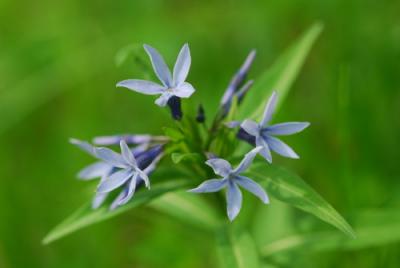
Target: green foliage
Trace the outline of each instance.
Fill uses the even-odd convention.
[[[208,203],[200,196],[185,192],[171,192],[173,193],[168,193],[153,201],[149,205],[154,208],[176,218],[189,225],[197,228],[204,229],[208,231],[214,231],[220,224],[222,215],[219,215],[219,211],[216,211],[215,208]]]
[[[246,98],[240,110],[240,118],[251,118],[259,120],[261,117],[267,101],[272,92],[275,91],[278,93],[278,107],[282,104],[301,68],[311,47],[323,28],[321,23],[315,24],[307,31],[288,49],[278,59],[274,64],[257,79],[251,91]]]
[[[355,238],[355,233],[351,227],[339,213],[316,192],[309,186],[298,176],[281,167],[278,167],[274,165],[268,165],[265,163],[261,163],[252,166],[248,172],[248,176],[258,181],[263,186],[264,186],[268,194],[279,200],[312,214],[322,220],[334,226],[351,237]]]
[[[328,231],[319,231],[288,235],[274,241],[266,245],[261,248],[261,254],[265,257],[281,253],[295,250],[309,253],[322,251],[345,250],[357,250],[386,244],[395,242],[400,239],[400,217],[396,210],[392,210],[384,209],[385,210],[368,211],[354,214],[352,218],[352,222],[358,239],[350,239],[340,235],[336,232]]]
[[[143,190],[135,194],[135,198],[128,204],[118,209],[112,211],[111,212],[107,206],[103,206],[99,209],[93,210],[90,204],[85,205],[79,209],[50,232],[43,240],[43,244],[48,244],[63,237],[81,229],[102,221],[112,218],[138,206],[145,204],[165,193],[179,189],[187,185],[187,182],[173,180],[163,184],[156,185],[150,190]]]
[[[221,268],[245,268],[249,267],[256,268],[260,266],[258,251],[254,242],[253,239],[248,232],[242,229],[231,227],[233,226],[223,226],[217,230],[216,234],[217,242],[217,248],[219,259],[219,263]]]

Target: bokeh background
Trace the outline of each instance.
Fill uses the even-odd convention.
[[[47,246],[41,245],[41,240],[48,231],[93,195],[93,186],[75,179],[76,172],[92,160],[67,142],[69,137],[88,139],[96,135],[119,133],[161,133],[161,127],[169,118],[169,113],[154,106],[152,98],[114,87],[117,81],[138,76],[138,68],[129,53],[122,64],[117,60],[134,44],[148,43],[158,48],[171,65],[182,43],[189,42],[193,60],[189,79],[197,89],[194,100],[205,104],[207,116],[211,117],[231,76],[251,49],[256,48],[258,52],[250,77],[255,78],[266,68],[304,31],[316,21],[324,22],[324,30],[313,48],[276,121],[304,120],[312,122],[312,127],[300,135],[290,138],[290,143],[303,158],[297,161],[287,161],[276,157],[278,163],[283,163],[298,173],[346,217],[363,209],[391,210],[395,215],[400,209],[400,167],[399,163],[400,133],[400,2],[364,0],[338,1],[298,0],[268,1],[188,1],[184,0],[108,1],[24,1],[0,0],[0,267],[199,267],[214,266],[213,238],[149,208],[144,207],[81,231]],[[294,255],[286,267],[379,267],[400,267],[400,242],[391,242],[355,250],[340,249],[321,253],[303,252]],[[280,223],[270,218],[265,224],[273,233]],[[257,228],[263,228],[264,224],[259,222]]]

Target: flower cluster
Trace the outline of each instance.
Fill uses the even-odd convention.
[[[224,190],[226,194],[227,212],[228,217],[231,221],[239,214],[242,203],[241,187],[256,196],[265,204],[269,203],[268,195],[260,185],[243,174],[249,167],[258,153],[271,164],[272,161],[271,151],[288,158],[298,158],[297,154],[286,144],[274,136],[295,134],[308,127],[309,123],[301,122],[294,122],[275,124],[270,124],[275,108],[278,95],[274,92],[268,101],[261,122],[256,122],[250,119],[240,121],[225,122],[232,108],[232,104],[236,99],[238,106],[252,87],[253,80],[246,81],[246,77],[255,57],[255,51],[251,51],[245,61],[231,80],[220,102],[220,108],[207,135],[207,143],[197,139],[185,145],[185,149],[189,148],[189,153],[195,153],[204,156],[205,164],[212,168],[215,174],[221,177],[205,180],[197,187],[188,191],[194,193],[209,193]],[[110,209],[114,209],[129,202],[138,188],[143,186],[150,189],[150,181],[149,177],[162,157],[172,151],[164,149],[175,141],[166,136],[145,135],[126,135],[97,137],[93,141],[95,146],[72,138],[70,142],[99,160],[78,173],[78,177],[83,180],[101,178],[92,205],[94,210],[103,204],[111,192],[121,188],[119,193],[111,204]],[[182,120],[183,114],[181,106],[181,99],[190,97],[195,91],[194,87],[186,81],[190,69],[191,61],[189,46],[185,44],[180,51],[174,66],[172,74],[160,53],[148,44],[143,46],[150,59],[153,69],[161,84],[150,81],[137,79],[129,79],[117,83],[117,87],[123,87],[147,95],[159,95],[155,102],[159,107],[169,106],[173,119],[178,121]],[[235,169],[228,161],[218,156],[221,153],[213,149],[211,140],[216,138],[215,132],[222,128],[231,131],[235,131],[237,139],[245,141],[254,147],[243,158]],[[203,106],[199,105],[197,116],[193,119],[202,125],[206,125],[205,112]],[[119,144],[121,153],[115,152],[109,148],[96,146],[115,146]],[[204,165],[202,161],[202,168],[207,171]]]

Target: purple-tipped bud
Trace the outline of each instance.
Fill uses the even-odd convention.
[[[170,108],[173,119],[180,121],[182,117],[181,103],[180,98],[175,96],[171,96],[173,97],[170,97],[167,103],[167,104]]]
[[[231,106],[232,99],[234,95],[240,91],[244,87],[240,88],[243,84],[254,59],[256,54],[256,50],[252,50],[247,57],[245,61],[237,72],[233,77],[230,82],[221,100],[222,113],[224,117],[227,113],[228,113]],[[249,89],[245,90],[246,91],[241,93],[245,93]],[[243,98],[244,95],[245,94],[241,94]]]
[[[236,94],[236,95],[238,99],[238,103],[241,103],[243,100],[246,94],[254,83],[254,80],[250,80],[246,82],[240,89]]]

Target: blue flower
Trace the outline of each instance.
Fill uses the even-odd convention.
[[[221,179],[211,179],[204,182],[196,188],[189,191],[195,193],[207,193],[220,191],[221,189],[226,188],[227,212],[228,218],[232,221],[237,216],[240,211],[242,203],[242,194],[239,188],[239,185],[259,198],[265,204],[269,203],[269,199],[266,193],[262,187],[251,179],[241,175],[239,175],[248,168],[257,154],[263,148],[257,147],[247,153],[239,165],[234,170],[228,161],[220,158],[216,158],[206,161],[206,164],[210,166],[214,171],[214,173],[224,178]]]
[[[124,87],[143,94],[150,95],[162,95],[154,102],[161,107],[166,106],[169,100],[174,96],[180,98],[188,98],[193,94],[195,90],[192,85],[185,81],[189,72],[191,61],[190,51],[187,43],[182,48],[177,58],[173,71],[173,76],[171,73],[163,58],[156,49],[148,45],[144,45],[144,48],[149,56],[154,70],[161,83],[161,85],[157,83],[150,81],[134,79],[125,80],[117,83],[117,87]]]
[[[300,157],[286,144],[273,135],[291,135],[300,132],[311,124],[307,122],[291,122],[269,125],[271,119],[275,109],[277,97],[276,91],[274,92],[268,101],[262,119],[259,123],[248,119],[241,123],[241,130],[239,130],[238,137],[243,139],[259,147],[263,147],[260,153],[268,162],[272,162],[271,150],[285,157],[298,159]]]
[[[112,209],[127,203],[132,197],[137,187],[143,182],[149,189],[150,185],[148,175],[153,171],[162,151],[162,146],[158,145],[146,151],[147,145],[143,145],[130,149],[124,141],[121,141],[120,144],[122,155],[118,154],[107,148],[103,148],[95,147],[86,142],[83,142],[72,138],[70,142],[95,157],[101,160],[83,169],[78,175],[79,179],[87,180],[99,177],[101,178],[96,194],[92,202],[92,209],[98,208],[105,200],[110,192],[119,187],[124,186],[122,191],[114,201],[111,206]]]

